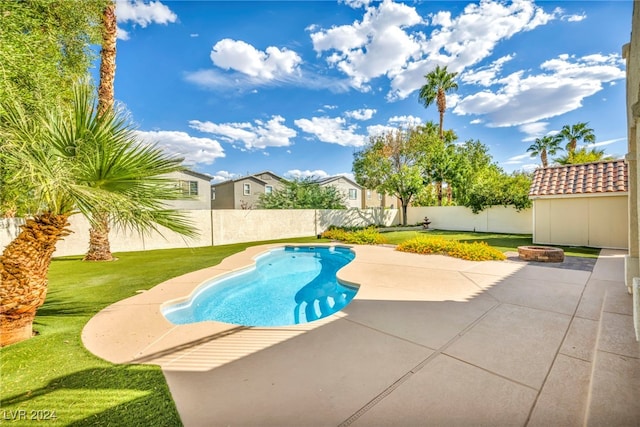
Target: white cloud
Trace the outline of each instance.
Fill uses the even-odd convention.
[[[323,170],[301,170],[295,169],[287,171],[284,175],[287,178],[294,179],[317,178],[325,178],[331,176]]]
[[[619,142],[623,141],[627,141],[628,139],[627,137],[623,137],[621,138],[617,138],[603,141],[592,144],[587,144],[587,146],[593,147],[597,147],[610,145]]]
[[[494,61],[489,65],[484,67],[480,67],[476,69],[470,70],[461,74],[460,79],[463,82],[469,84],[474,84],[489,87],[496,83],[496,77],[502,69],[503,64],[513,59],[515,55],[506,55]]]
[[[214,134],[224,141],[235,145],[241,143],[246,150],[259,149],[264,149],[268,147],[284,147],[292,145],[291,139],[297,135],[296,131],[284,125],[285,118],[276,115],[266,122],[261,120],[256,120],[252,123],[247,122],[241,123],[227,123],[217,124],[209,121],[203,122],[196,120],[190,120],[189,126],[202,132]]]
[[[132,22],[144,28],[150,24],[154,23],[159,24],[166,24],[175,22],[178,16],[167,6],[158,1],[153,1],[146,3],[140,0],[130,1],[131,0],[119,1],[116,2],[116,14],[117,22]]]
[[[422,119],[411,115],[407,115],[403,116],[393,116],[389,118],[388,123],[393,126],[406,128],[418,126],[422,123]]]
[[[212,183],[218,183],[236,179],[240,177],[242,175],[234,173],[233,173],[226,171],[222,170],[217,172],[213,175]]]
[[[116,34],[117,39],[125,41],[130,39],[129,33],[125,30],[119,27],[117,29],[117,36]]]
[[[321,142],[332,143],[344,146],[359,147],[365,145],[367,141],[366,137],[356,133],[357,125],[347,125],[345,119],[340,117],[331,118],[327,117],[313,117],[310,119],[300,119],[294,120],[294,123],[305,132],[316,136]]]
[[[623,60],[617,55],[590,55],[580,58],[564,54],[544,62],[540,67],[541,73],[526,75],[524,71],[518,71],[495,81],[500,86],[494,93],[488,89],[466,96],[459,101],[453,112],[460,115],[486,115],[489,126],[498,127],[514,126],[538,122],[576,109],[582,106],[583,99],[600,91],[603,87],[603,83],[624,79]]]
[[[560,18],[564,21],[573,22],[578,22],[582,21],[587,18],[587,15],[583,12],[582,14],[568,15],[564,15]]]
[[[363,108],[363,109],[354,110],[345,112],[345,115],[350,118],[357,120],[365,121],[371,119],[373,116],[377,111],[376,109],[367,109]]]
[[[280,76],[285,76],[293,74],[297,71],[302,60],[296,52],[286,49],[281,50],[273,46],[268,46],[264,52],[257,49],[253,46],[243,41],[239,40],[238,41],[227,38],[219,41],[214,45],[210,55],[211,59],[216,66],[227,70],[231,69],[255,78],[267,80],[271,80]]]
[[[339,2],[343,3],[350,7],[355,9],[368,6],[371,2],[373,0],[339,0]]]
[[[327,62],[349,76],[352,85],[359,90],[366,91],[370,89],[367,83],[372,79],[401,69],[411,57],[419,53],[420,45],[419,41],[420,35],[410,35],[404,29],[422,23],[422,19],[414,8],[388,0],[384,0],[378,7],[371,6],[366,8],[362,21],[357,21],[350,25],[335,26],[327,30],[320,30],[310,34],[315,51],[319,54],[328,53]]]
[[[483,123],[483,120],[481,119],[474,119],[469,122],[471,124],[479,124]]]
[[[556,18],[558,10],[548,13],[530,1],[522,0],[509,3],[492,1],[482,1],[478,4],[469,4],[459,16],[452,18],[450,12],[440,12],[430,15],[430,25],[438,27],[420,41],[420,57],[410,61],[397,72],[391,73],[391,91],[387,97],[392,100],[405,98],[424,84],[424,76],[438,65],[446,65],[451,72],[462,72],[467,68],[490,56],[498,43],[522,32],[529,31]],[[483,82],[491,76],[475,76]]]
[[[214,163],[215,159],[225,157],[224,150],[218,141],[207,138],[194,137],[185,132],[177,131],[135,131],[139,138],[145,142],[155,144],[172,154],[185,159],[185,164],[210,164]]]

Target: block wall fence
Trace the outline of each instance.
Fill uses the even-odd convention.
[[[330,225],[345,226],[357,226],[378,225],[393,226],[401,223],[399,209],[367,209],[321,210],[184,210],[199,231],[197,238],[186,238],[168,230],[144,235],[125,230],[112,229],[109,234],[112,252],[141,251],[145,250],[210,246],[257,241],[313,236],[323,233]],[[408,224],[416,225],[427,216],[431,219],[431,228],[451,230],[479,231],[532,234],[532,214],[530,210],[518,212],[511,208],[493,207],[477,214],[464,207],[409,207],[408,212]],[[90,226],[86,219],[80,215],[73,215],[70,219],[72,233],[57,244],[54,256],[81,255],[87,252]],[[0,219],[0,252],[19,234],[23,220],[19,218]]]

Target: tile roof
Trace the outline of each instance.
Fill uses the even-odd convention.
[[[529,197],[559,195],[599,194],[604,193],[628,192],[628,168],[624,160],[619,160],[603,161],[590,163],[548,167],[535,170],[533,181],[529,193]]]

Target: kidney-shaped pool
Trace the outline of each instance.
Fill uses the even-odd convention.
[[[162,308],[163,315],[173,324],[185,324],[211,320],[246,326],[284,326],[309,322],[326,317],[339,311],[351,301],[357,292],[357,288],[339,282],[336,276],[337,272],[355,258],[354,252],[347,247],[325,246],[289,246],[274,249],[256,258],[256,265],[250,268],[214,279],[199,286],[187,300],[165,303]]]

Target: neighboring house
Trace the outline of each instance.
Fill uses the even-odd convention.
[[[382,207],[389,208],[396,208],[399,206],[398,201],[396,197],[391,195],[387,195],[383,193],[379,193],[375,190],[371,190],[362,188],[362,209],[371,208],[378,208]]]
[[[334,186],[339,192],[343,194],[345,203],[348,208],[361,208],[363,204],[362,197],[362,187],[348,178],[343,176],[332,176],[334,177],[323,178],[316,181],[322,186]]]
[[[629,218],[628,211],[628,169],[625,160],[612,160],[581,164],[549,167],[536,169],[529,195],[533,202],[533,243],[545,244],[627,249],[628,245]]]
[[[254,209],[258,206],[260,195],[269,193],[284,188],[282,183],[284,179],[273,173],[268,171],[264,171],[259,173],[211,185],[211,209]]]
[[[174,209],[195,210],[211,210],[210,187],[210,181],[214,178],[208,175],[188,170],[184,171],[171,173],[166,175],[166,177],[176,180],[178,185],[182,188],[183,194],[188,197],[187,199],[171,201],[165,203]]]

